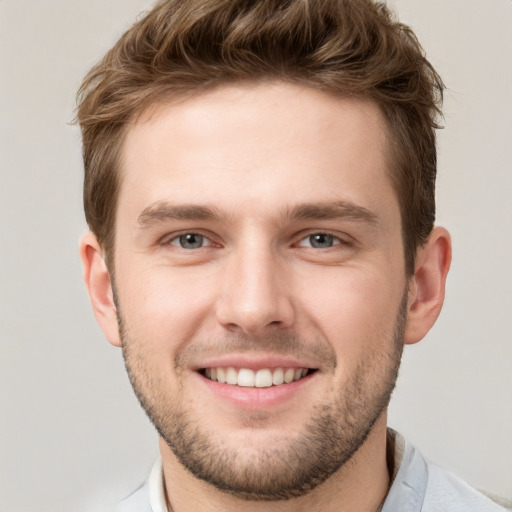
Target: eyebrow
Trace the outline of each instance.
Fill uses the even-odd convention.
[[[378,216],[366,208],[347,201],[324,202],[301,204],[285,210],[284,218],[289,221],[328,220],[344,219],[351,221],[361,222],[372,225],[378,225]],[[228,218],[228,216],[215,206],[188,204],[177,205],[164,201],[160,201],[146,207],[136,219],[141,230],[169,220],[207,221],[213,222]]]
[[[345,219],[351,221],[363,222],[372,225],[378,225],[378,216],[373,212],[366,208],[347,201],[335,201],[337,202],[315,203],[308,203],[296,206],[287,212],[286,217],[295,220],[328,220]]]
[[[137,220],[138,224],[141,228],[146,228],[159,223],[169,220],[188,220],[211,221],[220,220],[223,216],[217,208],[208,206],[189,204],[179,205],[175,205],[164,201],[160,201],[147,207],[142,211]]]

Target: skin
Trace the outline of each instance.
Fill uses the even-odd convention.
[[[441,308],[451,255],[449,234],[442,228],[435,228],[427,244],[418,251],[415,274],[406,277],[398,202],[388,174],[386,127],[377,105],[359,100],[334,98],[306,87],[271,82],[256,86],[224,87],[157,107],[129,128],[123,150],[122,182],[117,210],[115,245],[115,291],[100,248],[93,234],[85,235],[80,245],[85,279],[97,319],[110,343],[122,347],[134,387],[159,422],[166,423],[162,408],[183,416],[209,440],[218,453],[236,454],[235,474],[245,467],[261,467],[276,454],[289,454],[293,440],[301,440],[323,405],[340,414],[360,397],[343,400],[343,391],[357,390],[370,403],[394,378],[398,332],[399,344],[419,342],[432,326]],[[256,501],[222,491],[189,473],[181,464],[167,442],[160,440],[166,486],[173,510],[308,511],[375,511],[385,496],[390,479],[385,459],[386,410],[373,405],[377,418],[363,417],[370,431],[350,460],[310,492],[281,502]],[[265,390],[258,401],[252,391],[228,399],[197,372],[197,368],[235,360],[241,365],[270,366],[278,357],[318,370],[288,395],[273,402]],[[188,233],[204,235],[204,245],[194,249],[181,248],[179,236]],[[331,247],[313,247],[311,235],[323,232],[333,236]],[[397,329],[402,308],[404,316],[401,328]]]

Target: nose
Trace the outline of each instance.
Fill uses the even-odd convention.
[[[280,330],[289,328],[293,324],[295,315],[289,280],[289,270],[281,259],[270,249],[258,249],[247,247],[231,254],[225,268],[224,280],[216,310],[218,322],[226,329],[232,332],[243,333],[252,337],[258,337],[276,329]]]

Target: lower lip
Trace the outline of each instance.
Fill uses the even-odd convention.
[[[210,380],[198,373],[196,374],[210,393],[240,408],[255,410],[266,409],[276,407],[290,400],[311,383],[317,373],[317,371],[296,381],[285,384],[263,388],[247,387],[225,384]]]

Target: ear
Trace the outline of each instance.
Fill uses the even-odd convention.
[[[414,275],[410,279],[409,287],[408,314],[405,336],[405,343],[412,344],[421,340],[433,326],[441,310],[444,300],[446,279],[450,266],[452,253],[450,236],[446,229],[437,226],[432,232],[426,244],[420,248],[417,255]]]
[[[114,346],[121,346],[121,342],[117,319],[117,310],[114,300],[111,279],[103,257],[103,252],[94,234],[89,232],[83,236],[80,242],[80,252],[83,268],[83,274],[84,282],[88,292],[96,319],[107,339]]]

